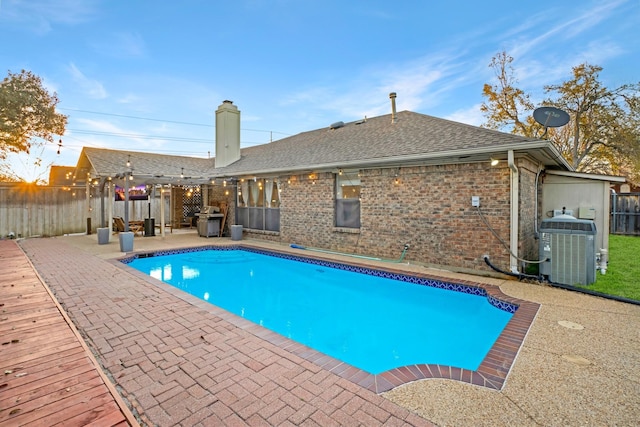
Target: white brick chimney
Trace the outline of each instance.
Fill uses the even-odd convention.
[[[227,166],[235,162],[240,159],[240,112],[236,106],[230,100],[226,100],[216,109],[215,126],[216,128],[215,163],[216,168]]]

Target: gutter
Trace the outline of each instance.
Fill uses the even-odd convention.
[[[289,173],[337,169],[362,168],[399,165],[418,164],[430,164],[434,165],[441,164],[442,159],[453,158],[462,158],[452,163],[467,163],[471,161],[480,162],[488,160],[491,154],[496,152],[497,146],[479,148],[450,150],[433,154],[429,153],[409,154],[397,156],[321,163],[258,169],[250,169],[234,168],[235,164],[228,165],[221,170],[213,169],[210,178],[222,178],[231,176],[254,175],[271,175],[283,173]],[[547,149],[552,158],[557,158],[558,163],[570,168],[567,162],[562,157],[553,144],[548,141],[540,140],[528,140],[523,142],[508,145],[509,151],[516,151],[540,149]],[[473,157],[478,157],[474,161]]]
[[[514,274],[518,274],[517,258],[512,254],[518,254],[518,237],[519,231],[518,227],[519,219],[519,171],[514,162],[514,154],[513,150],[508,150],[508,164],[510,171],[510,265],[511,270]]]

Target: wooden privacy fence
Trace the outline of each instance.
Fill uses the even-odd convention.
[[[53,236],[83,232],[86,231],[86,210],[85,189],[79,189],[67,190],[61,187],[43,187],[21,184],[0,186],[0,237],[5,238],[11,233],[16,237]]]
[[[101,224],[101,199],[92,189],[92,195],[87,206],[86,188],[53,187],[0,183],[0,238],[7,238],[11,232],[15,238],[40,236],[44,237],[57,236],[68,234],[83,233],[87,232],[87,218],[90,218],[92,234]],[[150,211],[152,217],[160,219],[160,200],[151,198],[151,200],[138,200],[129,202],[129,220],[142,220],[148,217]],[[113,216],[124,216],[124,202],[113,203]],[[168,199],[165,208],[169,217]],[[109,217],[105,212],[105,221]],[[109,205],[105,201],[105,207]],[[108,228],[111,224],[105,224]]]
[[[640,193],[621,193],[611,195],[611,204],[610,233],[614,234],[635,235],[640,235]]]

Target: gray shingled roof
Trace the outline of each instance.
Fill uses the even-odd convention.
[[[429,160],[437,161],[447,157],[467,158],[483,154],[487,159],[491,153],[503,153],[505,159],[507,149],[547,151],[536,155],[548,165],[568,167],[553,144],[547,141],[523,137],[451,121],[408,111],[397,113],[397,122],[391,123],[391,114],[360,121],[350,122],[336,129],[326,128],[302,133],[267,144],[243,149],[240,160],[226,167],[217,169],[216,175],[236,175],[294,171],[323,168],[358,167],[387,164],[392,165],[423,162]]]
[[[128,171],[126,164],[129,160],[131,164],[131,170],[137,183],[141,182],[150,183],[176,183],[180,181],[185,184],[207,182],[213,173],[214,160],[200,158],[128,151],[84,147],[76,168],[76,176],[80,178],[90,172],[92,176],[107,177],[113,177]],[[183,173],[186,178],[180,178]]]
[[[266,144],[242,149],[240,160],[223,168],[214,168],[214,159],[208,159],[90,148],[84,147],[77,169],[82,174],[91,169],[97,176],[112,176],[125,171],[125,162],[130,158],[135,176],[149,183],[156,182],[176,183],[182,172],[192,178],[192,183],[203,183],[212,177],[229,177],[247,175],[272,174],[336,168],[354,168],[372,166],[394,166],[410,164],[481,160],[501,154],[505,159],[507,150],[524,152],[537,158],[547,166],[570,170],[570,166],[564,160],[555,146],[549,141],[527,138],[407,111],[398,112],[396,122],[392,123],[391,114],[348,123],[333,130],[329,127],[302,133]]]

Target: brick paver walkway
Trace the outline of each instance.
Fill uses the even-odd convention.
[[[244,328],[239,328],[227,320],[233,315],[213,306],[207,308],[188,295],[178,297],[165,285],[159,286],[148,281],[140,274],[133,274],[112,261],[106,261],[66,244],[59,238],[25,240],[20,244],[72,319],[102,364],[143,424],[166,426],[258,425],[351,426],[364,425],[368,426],[389,425],[432,426],[430,422],[381,397],[261,339]]]

